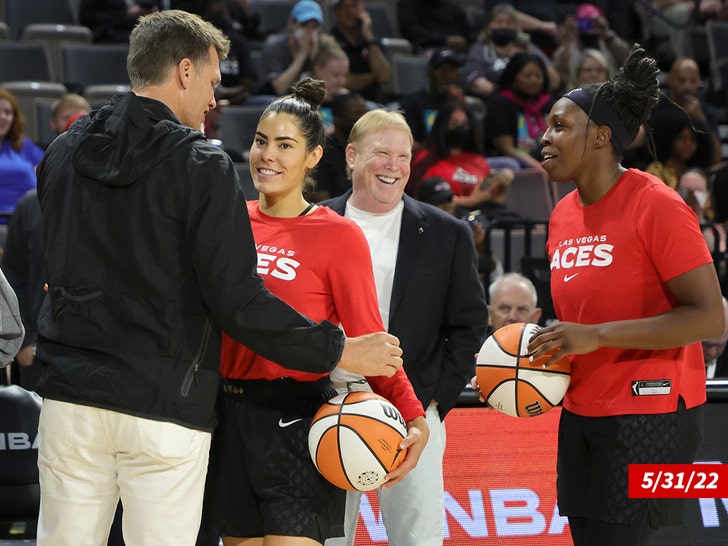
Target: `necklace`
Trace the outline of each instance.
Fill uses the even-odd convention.
[[[307,214],[315,205],[315,203],[309,203],[308,206],[297,216],[303,216]]]

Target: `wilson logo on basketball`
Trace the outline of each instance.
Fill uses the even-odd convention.
[[[381,407],[385,416],[390,418],[398,422],[402,425],[406,427],[406,424],[402,416],[398,410],[394,406],[382,404]]]

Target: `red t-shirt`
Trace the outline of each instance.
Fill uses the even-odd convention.
[[[354,337],[368,333],[384,330],[379,311],[369,247],[361,229],[352,221],[325,207],[320,207],[306,216],[290,218],[271,217],[261,212],[256,201],[247,201],[258,257],[257,273],[263,278],[265,286],[274,294],[300,312],[314,321],[328,320],[343,327],[348,336]],[[220,372],[225,377],[235,379],[274,379],[288,377],[301,381],[316,381],[321,375],[288,369],[255,353],[228,336],[223,334]],[[407,422],[424,414],[422,405],[416,397],[404,370],[400,369],[393,378],[379,377],[367,377],[368,382],[374,391],[391,401],[400,411]]]
[[[547,249],[551,264],[551,288],[556,314],[559,320],[587,324],[643,318],[660,314],[674,307],[675,303],[665,285],[666,281],[713,261],[695,215],[676,192],[652,175],[631,169],[622,175],[613,188],[595,204],[582,206],[575,191],[559,201],[550,218]],[[683,396],[688,409],[706,401],[705,372],[700,342],[691,345],[668,350],[638,350],[603,348],[588,354],[572,356],[572,377],[564,402],[565,408],[579,415],[592,416],[668,413],[677,410],[678,396]]]
[[[489,174],[491,169],[484,156],[467,151],[465,151],[459,154],[450,156],[432,165],[423,175],[423,179],[435,176],[443,178],[448,181],[453,191],[454,195],[463,196],[470,195],[475,187],[483,181]]]

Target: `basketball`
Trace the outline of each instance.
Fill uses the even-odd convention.
[[[570,381],[570,360],[565,357],[559,360],[548,368],[541,367],[555,351],[531,362],[527,347],[531,336],[540,329],[539,325],[531,323],[513,323],[500,328],[487,338],[481,348],[476,361],[476,375],[480,391],[489,405],[505,414],[517,417],[531,417],[540,415],[548,411],[561,402]]]
[[[356,391],[338,395],[326,402],[315,414],[309,431],[308,442],[310,454],[317,469],[327,480],[342,489],[364,491],[373,490],[383,484],[386,474],[397,467],[405,457],[406,450],[400,450],[398,446],[407,433],[405,421],[399,411],[388,400],[372,392]]]

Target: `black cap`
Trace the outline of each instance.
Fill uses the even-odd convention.
[[[421,182],[417,195],[418,200],[434,205],[438,205],[450,201],[453,196],[453,192],[449,183],[443,177],[429,177]]]
[[[459,67],[462,66],[463,62],[461,56],[453,49],[446,47],[442,47],[434,50],[430,59],[429,66],[433,68],[436,68],[447,62],[452,63]]]

